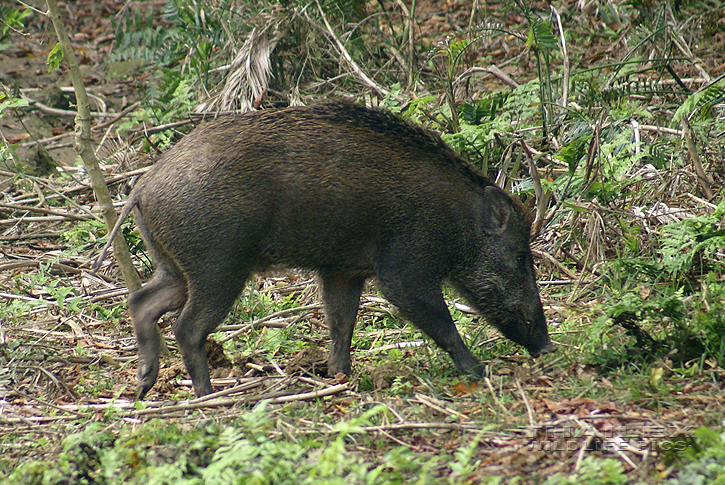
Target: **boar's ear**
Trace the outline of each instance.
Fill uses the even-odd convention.
[[[494,186],[489,186],[484,189],[483,202],[483,221],[484,231],[490,234],[500,234],[504,232],[510,217],[513,210],[513,206],[509,197],[504,191]]]

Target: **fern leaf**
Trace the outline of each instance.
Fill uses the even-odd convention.
[[[725,99],[725,76],[722,76],[712,83],[689,96],[676,112],[671,123],[672,128],[678,126],[683,117],[689,118],[689,116],[700,109],[704,117],[709,116],[714,105]]]

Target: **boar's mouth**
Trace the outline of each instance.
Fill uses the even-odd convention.
[[[545,321],[526,321],[522,319],[513,318],[498,325],[494,324],[505,337],[514,342],[526,348],[532,358],[555,351],[556,347],[550,339],[548,335],[547,327]]]
[[[556,346],[554,345],[552,341],[547,338],[547,342],[543,345],[537,348],[529,348],[528,350],[532,358],[536,358],[541,355],[553,352],[556,350]]]

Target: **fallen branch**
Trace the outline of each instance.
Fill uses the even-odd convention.
[[[51,209],[47,209],[40,207],[0,203],[0,210],[5,209],[5,212],[10,211],[22,211],[31,212],[61,216],[68,219],[85,221],[92,219],[92,217],[79,215],[64,211],[55,210]]]
[[[371,88],[379,94],[383,96],[392,94],[387,90],[383,88],[369,78],[362,70],[352,58],[340,40],[335,34],[327,19],[327,18],[318,0],[314,0],[329,34],[335,42],[340,53],[345,60],[350,66],[358,77],[362,80],[363,84]]]
[[[278,325],[264,325],[269,321],[276,318],[299,312],[322,308],[322,303],[315,303],[308,305],[278,311],[250,323],[237,326],[238,325],[232,325],[218,328],[217,331],[231,331],[233,332],[221,339],[221,342],[225,342],[232,339],[257,327],[266,326],[272,326],[276,327]],[[285,324],[280,328],[285,328],[289,325]]]
[[[464,72],[454,81],[454,85],[458,85],[465,79],[476,73],[484,73],[492,75],[500,80],[505,84],[513,89],[517,88],[519,84],[502,71],[496,65],[492,65],[486,68],[480,67],[471,67]]]
[[[75,111],[59,109],[50,107],[42,103],[23,96],[23,99],[25,99],[31,107],[35,107],[41,111],[47,114],[58,116],[75,116],[78,114]],[[96,117],[101,117],[105,118],[113,114],[96,112],[89,112],[89,116]]]
[[[81,274],[83,270],[67,265],[60,263],[45,263],[41,261],[33,260],[25,260],[21,261],[17,261],[3,264],[0,264],[0,272],[5,271],[9,271],[22,268],[38,268],[42,264],[50,264],[50,269],[56,271],[63,272],[69,274]]]
[[[579,277],[565,266],[548,253],[543,251],[532,250],[533,255],[540,259],[544,259],[552,263],[556,267],[570,278],[574,280],[579,280]]]

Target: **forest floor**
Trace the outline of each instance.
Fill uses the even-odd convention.
[[[273,465],[307,468],[330,462],[334,473],[350,474],[379,467],[381,474],[420,478],[421,483],[511,483],[543,483],[552,477],[578,476],[585,483],[621,483],[586,481],[586,477],[626,476],[626,483],[665,481],[676,476],[686,459],[698,451],[697,429],[720,429],[725,411],[725,372],[720,361],[694,358],[684,364],[668,354],[626,366],[590,359],[590,328],[601,321],[608,293],[598,289],[608,279],[573,256],[545,254],[551,239],[568,237],[570,218],[552,226],[546,237],[534,243],[544,308],[559,351],[532,361],[523,350],[504,340],[449,292],[449,306],[464,338],[487,367],[487,377],[479,382],[459,375],[446,355],[396,313],[370,283],[366,289],[353,342],[353,373],[348,379],[326,377],[327,334],[313,275],[292,271],[255,276],[228,319],[210,341],[209,349],[215,395],[195,400],[169,326],[173,316],[163,318],[162,327],[169,350],[156,385],[141,404],[135,401],[136,345],[125,301],[127,292],[111,257],[97,274],[89,270],[105,235],[94,196],[73,151],[74,99],[65,69],[48,70],[47,57],[56,42],[50,21],[35,14],[22,35],[13,34],[0,51],[0,82],[31,100],[30,107],[0,115],[0,132],[28,168],[22,175],[12,165],[0,166],[0,377],[0,471],[0,479],[33,460],[48,477],[57,461],[58,475],[96,484],[109,462],[118,468],[106,476],[132,477],[139,470],[177,466],[184,477],[214,461],[204,450],[208,443],[224,443],[221,428],[247,426],[256,450],[257,470],[272,473]],[[64,11],[94,107],[94,131],[110,188],[119,203],[153,162],[152,155],[127,152],[106,158],[132,137],[143,137],[143,127],[132,127],[124,140],[113,128],[141,98],[144,74],[130,61],[106,62],[114,42],[112,20],[127,2],[106,0],[70,2]],[[431,3],[420,2],[421,34],[433,39],[465,20],[470,4],[447,2],[435,12]],[[714,78],[725,72],[725,13],[708,20],[717,27],[708,41],[690,46],[702,69]],[[718,201],[671,189],[670,207],[695,215],[712,214]],[[617,53],[593,38],[577,45],[580,66]],[[524,82],[532,65],[520,61],[505,69],[507,74]],[[492,56],[492,64],[520,55],[513,47]],[[82,442],[87,463],[83,465],[72,447]],[[151,274],[138,251],[138,270],[146,278]],[[162,9],[164,2],[139,2],[140,7]],[[347,462],[326,453],[333,449],[344,450]],[[722,158],[714,189],[722,191]],[[490,77],[483,83],[499,89],[500,80]],[[635,290],[645,299],[651,289],[644,285]],[[264,452],[260,435],[268,436],[270,448]],[[307,443],[311,445],[295,459],[293,452]],[[115,459],[102,453],[115,448]],[[508,18],[512,26],[524,19]]]

